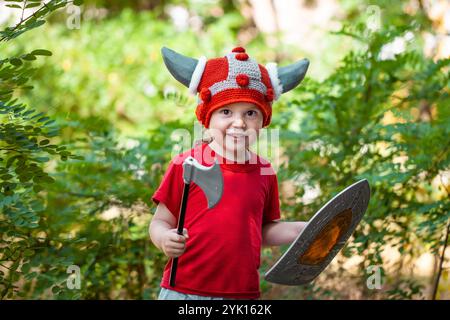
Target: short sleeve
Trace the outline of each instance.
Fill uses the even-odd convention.
[[[173,215],[178,219],[182,196],[184,184],[182,176],[183,171],[182,164],[177,164],[172,160],[169,165],[165,173],[160,185],[151,198],[155,204],[159,204],[160,202],[164,203]]]
[[[267,198],[265,202],[263,216],[263,224],[269,222],[280,219],[280,206],[279,202],[278,181],[277,176],[278,175],[274,174],[269,176],[269,185]]]

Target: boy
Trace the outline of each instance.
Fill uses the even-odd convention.
[[[272,103],[283,93],[292,89],[302,81],[308,66],[308,60],[302,60],[290,66],[278,69],[274,63],[265,67],[258,64],[247,55],[244,48],[238,47],[224,57],[207,60],[203,57],[197,60],[186,57],[166,48],[161,49],[167,67],[174,77],[189,88],[192,93],[199,92],[199,104],[196,110],[197,119],[209,130],[212,142],[198,145],[172,159],[161,183],[152,199],[158,206],[149,228],[150,236],[154,244],[169,258],[179,257],[176,287],[170,287],[169,282],[171,262],[167,262],[161,284],[159,299],[255,299],[260,297],[258,268],[260,264],[261,245],[274,246],[291,243],[305,226],[305,222],[281,222],[279,205],[277,177],[269,162],[250,151],[249,147],[257,139],[260,129],[269,125],[272,113]],[[214,208],[207,209],[206,198],[198,186],[191,183],[186,213],[184,235],[178,235],[176,229],[183,189],[182,164],[187,156],[192,156],[203,165],[210,166],[218,159],[223,174],[224,186],[222,198]]]

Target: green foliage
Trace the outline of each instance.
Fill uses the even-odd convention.
[[[235,46],[235,38],[229,30],[237,28],[242,21],[234,14],[221,20],[208,29],[209,39],[199,43],[197,36],[192,30],[178,31],[168,21],[157,19],[155,12],[144,12],[137,14],[130,10],[125,10],[113,19],[105,20],[100,24],[89,20],[81,20],[80,29],[69,29],[62,23],[45,26],[45,32],[39,38],[26,35],[21,39],[20,46],[31,49],[37,46],[43,46],[53,52],[52,61],[44,61],[36,71],[36,77],[47,80],[34,83],[35,89],[32,94],[24,94],[24,100],[30,103],[34,100],[40,101],[45,111],[60,123],[77,116],[84,118],[93,117],[101,117],[114,124],[124,135],[145,134],[148,128],[156,128],[166,121],[175,121],[183,113],[183,122],[192,124],[194,117],[193,107],[195,103],[195,97],[180,96],[179,91],[188,94],[167,72],[161,72],[161,57],[160,50],[163,45],[174,48],[183,48],[183,53],[195,57],[200,51],[210,56],[223,55],[223,48]],[[69,137],[73,132],[65,132]]]
[[[154,189],[159,183],[163,171],[163,167],[170,159],[171,141],[167,139],[161,141],[155,131],[150,132],[151,138],[121,139],[109,125],[100,119],[91,120],[98,130],[88,125],[86,121],[70,124],[78,128],[91,128],[86,136],[75,140],[71,148],[84,156],[84,161],[68,161],[60,164],[56,169],[55,177],[56,183],[51,186],[48,195],[48,205],[49,232],[57,234],[73,234],[73,239],[80,239],[76,245],[72,244],[64,256],[75,257],[74,264],[81,267],[81,285],[80,296],[85,299],[155,298],[165,257],[150,243],[148,236],[149,217],[147,204]],[[167,134],[180,126],[179,122],[166,126]]]
[[[364,288],[364,272],[369,265],[380,265],[384,262],[381,254],[388,245],[396,248],[403,257],[417,257],[420,253],[431,250],[433,254],[442,249],[442,239],[447,221],[450,217],[448,191],[439,178],[444,171],[449,169],[450,121],[449,73],[450,59],[435,61],[426,58],[410,44],[404,52],[390,59],[382,59],[383,46],[408,32],[416,32],[415,28],[393,27],[374,33],[368,33],[361,24],[353,28],[345,27],[336,34],[350,36],[361,42],[361,50],[348,53],[334,73],[320,83],[310,79],[305,82],[301,90],[296,90],[295,99],[283,107],[283,112],[275,117],[275,121],[283,128],[280,139],[285,146],[289,162],[285,163],[280,173],[281,179],[291,179],[298,187],[293,199],[304,196],[306,187],[318,186],[322,193],[309,205],[293,201],[283,209],[292,217],[300,218],[299,213],[309,216],[331,196],[357,180],[365,178],[370,182],[372,196],[366,216],[355,234],[354,239],[343,251],[346,257],[356,254],[363,255],[365,259],[360,266],[361,287]],[[400,289],[406,282],[399,279],[388,296],[392,298],[411,298],[420,292],[418,284],[413,281],[407,283],[410,289]]]
[[[64,145],[58,152],[73,152],[79,155],[63,162],[53,161],[47,156],[52,173],[47,177],[53,180],[37,195],[41,204],[46,203],[35,215],[39,216],[38,226],[26,235],[40,248],[26,265],[30,274],[22,285],[18,285],[9,297],[75,299],[103,298],[155,298],[166,257],[150,243],[147,230],[150,216],[146,205],[159,182],[172,153],[172,142],[169,138],[174,130],[192,125],[195,113],[186,111],[188,104],[193,105],[194,99],[179,92],[176,83],[168,73],[161,72],[160,57],[161,42],[173,47],[182,40],[190,42],[185,47],[187,54],[196,55],[198,49],[194,34],[190,31],[178,34],[169,23],[155,19],[151,11],[137,15],[125,9],[117,18],[105,21],[100,25],[91,21],[82,21],[82,29],[68,30],[64,25],[56,24],[47,27],[39,38],[26,35],[17,39],[17,46],[34,55],[47,53],[43,51],[34,51],[36,46],[48,48],[52,53],[52,61],[36,62],[41,64],[33,72],[33,78],[46,80],[33,82],[34,92],[20,91],[21,98],[29,102],[39,101],[41,111],[56,121],[61,130],[53,139]],[[223,36],[220,31],[237,21],[233,18],[222,21],[219,29],[215,25],[210,45],[221,52],[227,40],[229,48],[234,45],[233,35]],[[81,266],[81,289],[69,290],[65,282],[68,277],[66,270],[69,265]],[[41,149],[57,143],[39,139],[36,143]],[[105,212],[121,212],[117,217],[108,218]],[[4,231],[11,229],[10,220],[5,220]],[[179,118],[180,113],[188,115],[180,122],[170,120]],[[12,48],[8,48],[12,56],[19,57]],[[134,134],[137,138],[126,138],[126,134]],[[72,158],[67,154],[62,154],[66,158]],[[221,54],[213,51],[210,55]]]
[[[45,22],[45,18],[53,12],[66,6],[67,4],[72,2],[76,5],[77,1],[80,5],[80,1],[55,0],[49,1],[45,4],[43,0],[5,0],[10,4],[6,4],[7,7],[14,8],[22,10],[22,16],[21,21],[12,27],[7,27],[0,32],[1,41],[9,40],[13,39],[30,30],[42,26]],[[24,17],[25,9],[31,9],[36,8],[28,17]]]
[[[45,164],[58,158],[64,161],[70,158],[79,158],[63,147],[54,142],[58,136],[58,128],[53,120],[45,114],[27,106],[16,97],[21,91],[33,89],[27,83],[35,74],[35,69],[31,66],[38,56],[50,56],[51,52],[44,49],[36,49],[29,52],[0,59],[0,210],[0,298],[11,298],[17,295],[23,296],[25,292],[18,284],[35,278],[40,290],[45,290],[58,282],[54,261],[57,256],[52,256],[53,261],[41,259],[41,252],[46,251],[55,251],[61,243],[55,239],[44,247],[37,235],[47,230],[43,214],[45,207],[44,200],[40,192],[55,181],[44,169]],[[22,34],[42,25],[49,14],[61,7],[66,5],[68,1],[53,1],[41,6],[41,1],[9,1],[8,7],[22,9],[22,19],[16,26],[7,28],[0,32],[1,41],[8,43]],[[37,8],[30,17],[23,17],[23,9]],[[45,272],[35,273],[36,267]]]

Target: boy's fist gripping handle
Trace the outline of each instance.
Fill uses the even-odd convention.
[[[205,194],[208,202],[208,209],[212,208],[220,201],[223,190],[223,179],[219,164],[217,159],[213,165],[209,167],[201,165],[198,161],[191,156],[188,156],[183,163],[183,173],[184,187],[178,222],[177,231],[178,235],[183,235],[185,215],[191,182],[195,182]],[[175,282],[178,263],[178,258],[173,258],[172,263],[169,283],[171,287],[175,287]]]
[[[180,210],[179,219],[177,229],[177,233],[182,236],[183,232],[184,224],[184,220],[189,190],[190,183],[185,183],[184,186],[183,193],[182,202]],[[177,269],[178,262],[178,258],[172,258],[172,263],[170,277],[170,286],[173,287],[175,286],[175,281]]]

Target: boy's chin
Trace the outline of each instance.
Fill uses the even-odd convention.
[[[243,143],[238,143],[229,145],[225,145],[224,148],[229,152],[238,153],[238,154],[242,153],[242,155],[245,155],[245,153],[248,147],[245,142]]]
[[[249,148],[249,143],[248,139],[234,139],[226,137],[225,139],[221,140],[216,140],[216,144],[220,147],[219,148],[228,153],[232,153],[245,156],[247,148],[248,150]]]

